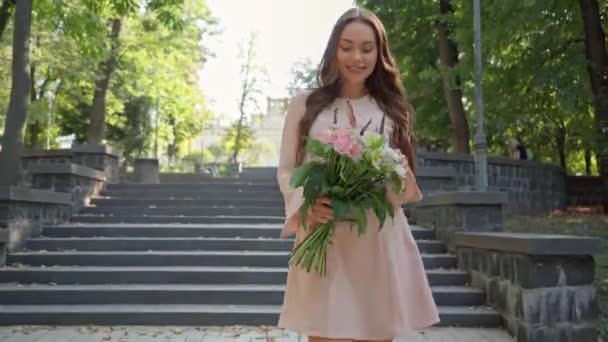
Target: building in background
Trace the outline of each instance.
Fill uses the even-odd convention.
[[[255,115],[250,122],[256,144],[262,147],[264,151],[260,151],[258,166],[278,166],[279,152],[283,126],[289,98],[273,98],[267,97],[266,113]],[[205,123],[204,122],[202,136],[196,140],[194,145],[197,150],[207,149],[214,144],[221,140],[233,121],[225,117],[218,117],[209,122]]]
[[[257,116],[252,123],[255,140],[265,147],[265,153],[260,156],[260,164],[264,166],[278,166],[280,146],[282,135],[282,131],[287,109],[289,98],[273,98],[267,97],[267,109],[265,114]]]

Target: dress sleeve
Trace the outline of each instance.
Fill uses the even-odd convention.
[[[300,187],[295,189],[289,186],[289,181],[296,166],[296,158],[298,142],[298,135],[299,123],[305,112],[306,108],[306,101],[307,93],[295,96],[289,103],[283,128],[277,177],[279,187],[284,199],[285,215],[285,223],[280,233],[280,237],[287,237],[296,233],[300,226],[300,208],[303,203],[303,189]]]
[[[389,186],[388,196],[389,200],[396,206],[400,206],[406,203],[415,202],[422,200],[422,194],[417,184],[415,175],[414,174],[409,167],[406,167],[405,186],[403,191],[399,193],[395,193]]]

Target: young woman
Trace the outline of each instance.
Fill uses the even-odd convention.
[[[300,208],[303,202],[302,188],[293,189],[289,185],[289,180],[294,169],[308,158],[303,149],[305,136],[319,138],[322,132],[330,127],[367,127],[385,136],[407,156],[405,190],[401,193],[388,192],[389,198],[395,206],[395,219],[388,219],[380,232],[378,220],[371,211],[367,214],[368,224],[367,232],[361,236],[346,223],[337,223],[327,257],[327,277],[320,277],[314,272],[307,273],[298,266],[290,267],[279,326],[308,335],[311,342],[324,341],[389,341],[396,337],[407,336],[415,330],[429,326],[439,321],[438,313],[426,276],[420,254],[400,206],[404,203],[420,200],[421,194],[415,180],[412,147],[412,110],[405,97],[396,64],[390,52],[384,27],[375,15],[365,10],[356,8],[349,10],[340,17],[332,32],[319,69],[319,88],[292,98],[284,125],[278,172],[278,182],[285,199],[286,221],[281,233],[282,238],[296,233],[296,243],[300,243],[311,231],[300,226]],[[332,218],[331,201],[327,198],[320,198],[308,213],[308,224],[324,223]]]

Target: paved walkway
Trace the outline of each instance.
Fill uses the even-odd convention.
[[[222,342],[226,341],[245,342],[306,342],[306,338],[296,333],[272,327],[233,326],[229,327],[171,327],[127,326],[82,326],[60,327],[32,326],[9,326],[0,328],[0,342],[146,342]],[[416,336],[406,339],[397,340],[397,342],[512,342],[513,340],[505,331],[496,329],[448,328],[433,328],[418,332]]]

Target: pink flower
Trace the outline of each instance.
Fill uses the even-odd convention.
[[[345,135],[337,134],[333,142],[334,149],[340,154],[345,155],[349,153],[351,149],[352,143],[351,138],[347,135]]]
[[[344,155],[356,160],[361,158],[363,154],[363,147],[359,141],[355,138],[352,131],[346,129],[334,131],[334,135],[332,144],[334,148],[339,154]]]
[[[336,135],[334,130],[328,129],[322,133],[319,140],[323,143],[326,144],[333,144]]]
[[[363,155],[363,147],[360,143],[356,142],[351,146],[350,152],[349,154],[352,159],[357,160],[361,159],[361,158]]]

